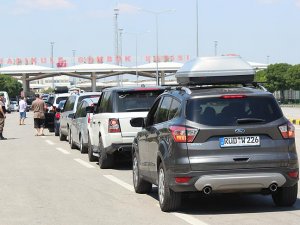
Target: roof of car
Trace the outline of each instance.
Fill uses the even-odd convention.
[[[133,87],[112,87],[103,89],[103,91],[116,91],[120,92],[125,91],[144,91],[159,90],[163,90],[166,88],[162,86],[153,86],[143,87],[139,86],[135,86]]]
[[[256,95],[271,95],[271,93],[267,92],[267,91],[252,87],[247,87],[227,86],[208,86],[198,87],[194,86],[196,87],[188,87],[190,88],[184,87],[179,87],[171,89],[170,92],[175,94],[184,93],[193,98],[193,97],[204,96],[216,96],[232,94]]]

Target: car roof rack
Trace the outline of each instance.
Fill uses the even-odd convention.
[[[193,59],[185,63],[175,74],[177,81],[180,85],[188,86],[197,85],[208,85],[215,84],[213,85],[250,83],[254,81],[255,70],[253,68],[248,62],[244,60],[239,56],[218,56],[216,57],[201,57]]]

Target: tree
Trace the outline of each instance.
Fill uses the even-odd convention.
[[[54,89],[50,87],[42,91],[43,93],[47,94],[54,93]]]
[[[284,102],[285,98],[284,94],[284,90],[286,90],[290,89],[290,87],[288,81],[288,76],[287,72],[292,66],[292,65],[284,63],[277,63],[279,64],[274,64],[267,66],[269,67],[265,70],[266,76],[266,80],[267,82],[265,86],[270,92],[279,91],[280,91],[281,102]]]
[[[295,65],[288,69],[287,74],[287,83],[290,87],[290,89],[296,90],[300,90],[300,64],[296,65]]]
[[[0,75],[0,90],[8,92],[8,95],[12,97],[14,96],[18,96],[19,95],[22,88],[22,84],[15,78],[11,76],[5,75]]]
[[[257,72],[256,73],[254,79],[255,82],[267,82],[266,74],[266,70],[261,70]]]

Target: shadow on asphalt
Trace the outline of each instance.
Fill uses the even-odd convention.
[[[292,211],[300,210],[300,201],[299,197],[293,207],[278,207],[274,205],[271,195],[247,194],[217,194],[209,196],[204,196],[200,193],[194,193],[192,194],[187,194],[183,195],[181,207],[177,212],[180,212],[191,215],[211,215],[234,214],[262,213],[269,212]],[[149,195],[158,201],[157,187],[153,187],[152,191]]]

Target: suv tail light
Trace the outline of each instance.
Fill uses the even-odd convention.
[[[60,113],[56,113],[55,116],[55,117],[58,121],[60,118]]]
[[[284,139],[295,138],[295,128],[291,122],[287,122],[289,123],[282,125],[278,127],[280,131],[282,136]]]
[[[198,132],[198,129],[189,127],[181,126],[170,126],[169,128],[171,132],[175,142],[182,143],[192,143],[194,140]]]
[[[120,124],[118,119],[114,118],[110,118],[109,121],[108,128],[108,132],[111,133],[117,133],[121,132]]]

